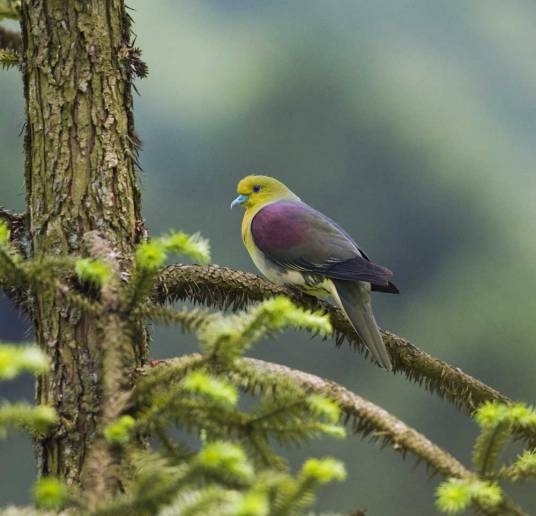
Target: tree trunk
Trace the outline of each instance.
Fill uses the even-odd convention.
[[[83,236],[95,229],[121,254],[130,253],[143,232],[136,172],[130,69],[121,56],[127,55],[130,36],[130,23],[123,0],[22,0],[23,68],[26,105],[26,160],[25,173],[32,256],[38,258],[48,255],[72,254],[79,255],[84,252]],[[51,373],[40,380],[37,389],[37,401],[55,406],[60,417],[60,425],[53,434],[37,443],[38,469],[41,474],[59,476],[71,484],[84,483],[89,450],[96,437],[96,426],[100,411],[100,391],[101,375],[99,346],[104,342],[99,322],[67,303],[57,292],[50,289],[37,288],[34,297],[34,317],[36,340],[51,358]],[[146,347],[143,325],[139,324],[139,335],[134,335],[126,368],[134,369],[145,361]]]

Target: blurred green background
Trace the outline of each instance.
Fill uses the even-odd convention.
[[[401,296],[375,295],[375,312],[381,325],[407,338],[426,351],[452,363],[517,399],[535,401],[536,328],[536,173],[536,65],[536,4],[531,0],[474,0],[467,2],[442,0],[306,1],[200,0],[196,1],[130,0],[138,40],[150,69],[149,78],[136,82],[141,95],[135,99],[137,129],[145,144],[141,157],[145,216],[153,234],[173,227],[202,233],[211,239],[214,263],[255,271],[240,241],[240,212],[228,210],[239,178],[253,171],[279,177],[304,199],[344,226],[375,261],[394,269]],[[293,333],[258,345],[255,355],[334,379],[389,410],[468,463],[476,425],[447,404],[405,380],[376,368],[348,349]],[[329,438],[290,452],[295,465],[306,456],[330,454],[345,460],[350,475],[346,483],[325,488],[316,509],[344,511],[362,507],[371,515],[434,514],[433,490],[439,479],[430,479],[424,465],[414,469],[412,460],[352,436],[341,442]],[[22,210],[24,201],[22,140],[19,134],[24,122],[21,80],[17,70],[0,72],[0,128],[1,206]],[[0,443],[0,504],[26,502],[34,469],[30,440],[13,436]],[[195,341],[177,332],[155,327],[154,357],[172,356],[195,349]],[[0,339],[24,339],[24,324],[4,300],[0,310]],[[0,397],[32,397],[33,380],[28,378],[0,385]],[[519,488],[513,492],[529,511],[536,510],[535,490]]]

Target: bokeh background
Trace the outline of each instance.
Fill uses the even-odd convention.
[[[228,210],[238,180],[250,171],[280,177],[304,199],[342,224],[375,260],[394,269],[401,296],[375,295],[375,311],[382,326],[402,335],[430,353],[456,365],[519,400],[535,401],[536,269],[536,142],[536,4],[531,0],[474,0],[467,2],[416,0],[335,1],[130,0],[138,40],[150,69],[149,77],[136,83],[141,95],[135,99],[137,129],[145,145],[141,155],[145,218],[154,234],[173,227],[202,233],[212,241],[214,263],[254,271],[239,236],[240,212]],[[445,403],[399,376],[391,376],[348,349],[293,333],[259,345],[253,354],[334,379],[393,412],[468,463],[476,425]],[[352,436],[342,442],[327,438],[291,452],[292,463],[299,464],[304,456],[329,454],[345,460],[350,475],[346,483],[324,488],[316,511],[367,509],[371,515],[434,514],[433,489],[439,480],[396,453]],[[24,204],[22,140],[23,96],[18,70],[0,72],[0,205],[22,211]],[[15,436],[0,442],[0,504],[27,502],[34,469],[31,442]],[[172,356],[195,349],[194,341],[174,331],[155,328],[154,357]],[[0,307],[0,339],[27,340],[26,325],[4,299]],[[0,397],[32,398],[33,380],[28,377],[0,385]],[[513,492],[529,511],[536,511],[536,493],[526,488]]]

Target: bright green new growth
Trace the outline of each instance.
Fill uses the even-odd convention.
[[[152,272],[161,267],[165,262],[169,253],[187,256],[201,263],[207,263],[210,259],[210,248],[208,240],[201,237],[198,233],[191,235],[178,231],[174,231],[163,237],[157,238],[139,245],[135,253],[136,265],[139,269]]]
[[[254,366],[255,362],[241,357],[261,338],[275,335],[288,327],[307,330],[327,337],[333,330],[327,315],[297,307],[287,297],[274,297],[233,315],[183,308],[175,308],[153,304],[155,281],[170,252],[179,252],[200,259],[208,258],[208,244],[199,237],[173,233],[140,245],[135,252],[133,269],[111,288],[99,294],[71,289],[61,274],[76,272],[80,282],[99,287],[115,277],[113,266],[97,258],[48,257],[38,261],[24,260],[10,244],[7,226],[0,223],[0,273],[16,282],[52,287],[71,304],[86,313],[128,330],[132,315],[171,324],[196,333],[204,355],[190,355],[151,370],[146,367],[133,392],[118,393],[102,380],[108,396],[107,412],[98,432],[101,445],[92,467],[113,481],[114,472],[101,469],[121,456],[130,471],[123,494],[109,500],[98,497],[91,501],[78,492],[70,499],[54,479],[45,479],[36,486],[36,501],[43,509],[73,504],[93,515],[171,514],[202,515],[214,513],[231,516],[301,515],[314,502],[317,489],[328,482],[345,480],[345,467],[334,459],[309,459],[293,476],[285,459],[274,450],[274,445],[296,445],[321,436],[345,437],[340,407],[299,377]],[[474,448],[475,474],[446,458],[454,478],[450,478],[437,489],[437,507],[444,512],[455,513],[475,505],[483,514],[521,514],[498,485],[499,480],[513,482],[535,477],[536,465],[534,453],[527,450],[510,466],[495,467],[505,444],[514,432],[536,430],[536,412],[526,405],[485,403],[474,416],[482,429]],[[0,432],[14,426],[36,433],[44,433],[58,421],[52,408],[5,404],[0,407]],[[43,354],[34,348],[0,346],[0,378],[11,378],[23,370],[37,374],[47,371]],[[116,339],[104,342],[108,355],[120,363]],[[255,397],[245,411],[239,402],[240,389]],[[190,433],[199,446],[187,445],[174,436]],[[347,416],[349,399],[334,397],[328,389],[322,391],[342,405]],[[155,444],[151,450],[138,446],[147,437]],[[367,426],[357,432],[368,433]]]
[[[506,444],[517,431],[531,427],[536,429],[536,412],[533,408],[521,403],[503,404],[496,402],[486,402],[479,407],[474,417],[481,430],[473,448],[473,463],[476,472],[474,476],[465,478],[450,478],[440,484],[436,492],[436,503],[439,510],[446,513],[453,514],[461,512],[475,504],[483,513],[498,514],[521,514],[505,496],[498,482],[504,480],[513,482],[536,477],[536,455],[534,450],[525,450],[512,465],[497,467],[497,463]]]
[[[308,459],[302,468],[301,475],[306,479],[310,479],[322,484],[328,483],[335,480],[338,481],[342,481],[346,479],[346,471],[344,466],[341,462],[331,458],[326,458],[322,459]]]
[[[37,375],[47,372],[48,368],[48,360],[45,354],[35,346],[21,346],[0,344],[0,379],[8,380],[13,378],[23,372],[29,372]]]
[[[316,489],[324,483],[344,477],[344,468],[332,459],[308,461],[296,476],[291,475],[285,460],[273,450],[273,443],[295,444],[324,435],[340,438],[347,434],[340,424],[340,409],[335,403],[317,394],[311,394],[288,380],[270,381],[270,388],[263,392],[262,387],[265,377],[250,377],[259,387],[256,401],[247,412],[239,407],[240,376],[236,376],[237,359],[262,337],[280,332],[285,328],[305,328],[322,335],[329,335],[332,330],[328,316],[298,308],[285,297],[276,297],[235,315],[212,314],[202,311],[156,306],[148,301],[158,272],[170,253],[186,254],[202,262],[209,258],[209,243],[197,235],[189,236],[180,232],[172,232],[165,236],[139,245],[135,252],[133,269],[128,282],[119,284],[117,296],[126,314],[134,313],[169,324],[178,324],[185,330],[196,332],[206,356],[196,367],[158,368],[140,380],[128,403],[119,411],[110,406],[117,418],[102,428],[102,435],[111,451],[129,458],[133,474],[127,483],[125,494],[107,502],[102,501],[94,514],[130,515],[134,512],[153,514],[168,510],[192,515],[212,513],[249,516],[298,514],[313,503]],[[54,267],[74,268],[79,280],[97,286],[103,286],[113,274],[112,268],[99,259],[85,258],[74,261],[56,258],[44,267],[28,266],[26,274],[41,274],[45,281],[52,280]],[[73,301],[82,309],[98,315],[102,309],[99,300],[78,295]],[[172,437],[174,429],[193,434],[202,446],[197,451]],[[151,437],[158,445],[151,451],[137,446],[140,436]],[[79,494],[79,503],[83,507],[83,494]]]
[[[169,253],[187,256],[201,263],[207,263],[210,259],[210,249],[209,242],[198,234],[191,235],[178,231],[170,231],[168,235],[150,240],[139,245],[134,253],[134,268],[129,293],[130,305],[134,306],[144,302],[154,284],[156,274],[166,262]]]
[[[307,400],[309,407],[316,415],[320,416],[324,416],[329,422],[334,423],[338,422],[340,418],[340,409],[335,403],[328,399],[324,397],[317,394],[313,394],[308,397]]]
[[[287,298],[277,297],[234,315],[215,314],[194,327],[206,356],[195,367],[157,368],[138,383],[131,412],[135,419],[134,431],[153,435],[161,443],[157,452],[138,451],[138,463],[143,464],[124,498],[113,506],[113,514],[126,514],[129,507],[143,507],[147,513],[153,513],[167,506],[171,514],[176,514],[283,515],[298,514],[313,503],[316,489],[327,482],[345,478],[344,466],[333,459],[309,459],[295,477],[290,474],[285,460],[274,451],[272,443],[295,444],[323,435],[340,438],[346,435],[345,429],[339,425],[340,409],[335,403],[317,394],[309,394],[297,384],[284,380],[262,392],[264,377],[251,378],[259,384],[261,397],[248,412],[240,409],[235,373],[237,359],[258,340],[288,327],[307,328],[325,335],[332,331],[329,319],[325,316],[296,307]],[[203,447],[197,452],[173,440],[169,432],[174,428],[192,433],[202,441]],[[149,493],[146,483],[147,474],[159,470],[162,488]]]
[[[180,231],[171,231],[167,236],[161,237],[160,240],[164,249],[169,253],[174,253],[178,255],[185,255],[200,263],[208,263],[210,260],[210,245],[208,240],[204,238],[198,233],[190,235]]]
[[[45,433],[49,428],[57,422],[57,416],[53,408],[46,406],[32,406],[26,403],[4,403],[0,404],[0,437],[5,437],[8,428],[11,426],[37,434]]]
[[[0,246],[4,246],[9,243],[10,231],[6,223],[5,222],[0,220]]]
[[[437,499],[437,506],[439,510],[448,514],[455,514],[463,511],[469,507],[472,503],[476,503],[483,507],[488,509],[496,507],[502,502],[502,493],[500,487],[496,484],[476,479],[450,479],[440,485],[436,491]]]
[[[475,418],[478,424],[483,428],[490,428],[504,423],[514,425],[521,427],[536,427],[536,412],[533,408],[521,403],[515,403],[511,405],[501,404],[497,402],[486,402],[476,411]]]
[[[235,481],[249,483],[254,479],[254,470],[252,465],[247,458],[246,454],[240,446],[230,442],[217,441],[209,444],[198,453],[195,463],[200,467],[210,473],[215,473]]]
[[[123,445],[127,444],[130,440],[132,431],[135,425],[135,421],[133,417],[129,415],[125,415],[107,426],[104,430],[104,436],[109,443]]]
[[[165,262],[167,258],[166,250],[159,241],[150,241],[142,244],[137,248],[135,256],[136,266],[141,270],[153,272],[159,269]]]
[[[261,303],[237,315],[216,318],[199,329],[198,334],[204,351],[220,360],[233,360],[245,352],[250,347],[252,343],[268,334],[279,331],[286,327],[301,329],[308,329],[323,335],[329,335],[333,330],[328,316],[303,309],[296,306],[287,298],[282,296],[278,296]]]
[[[35,407],[23,402],[17,403],[0,402],[0,438],[5,438],[9,428],[13,427],[36,434],[43,434],[58,421],[55,411],[51,407],[45,406]],[[21,346],[0,344],[0,380],[9,380],[24,372],[28,372],[38,375],[48,371],[48,361],[44,353],[34,346]]]
[[[515,429],[531,427],[536,428],[536,412],[532,408],[520,403],[509,405],[493,402],[484,403],[477,411],[474,417],[481,428],[481,432],[475,443],[473,451],[473,461],[477,469],[482,475],[489,474],[494,467],[506,443]]]
[[[99,287],[105,284],[110,278],[112,273],[109,266],[102,261],[88,258],[76,260],[75,267],[75,271],[79,279],[83,282],[87,282]]]
[[[216,402],[227,403],[232,406],[235,406],[238,400],[238,393],[235,387],[231,385],[227,382],[206,374],[200,371],[189,374],[183,381],[183,389],[192,393],[205,395]]]
[[[61,510],[66,504],[68,497],[68,491],[66,485],[55,478],[51,477],[46,477],[38,480],[34,486],[33,491],[33,495],[36,506],[42,509],[56,511]]]
[[[499,472],[500,477],[514,482],[531,478],[536,478],[536,451],[532,450],[525,450],[511,466],[503,467]]]

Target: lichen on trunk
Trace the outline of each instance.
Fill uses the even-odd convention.
[[[97,230],[120,255],[127,255],[141,238],[143,230],[135,164],[136,142],[132,114],[131,73],[120,57],[130,42],[130,23],[123,0],[23,0],[22,5],[23,71],[26,102],[26,162],[25,173],[32,257],[38,258],[48,255],[70,254],[79,255],[84,252],[83,236],[90,231]],[[55,406],[62,422],[52,435],[37,443],[39,473],[60,476],[72,484],[83,482],[89,449],[96,438],[96,424],[100,414],[100,379],[99,349],[103,341],[100,323],[71,306],[52,289],[37,288],[34,293],[33,310],[36,338],[40,346],[47,351],[52,363],[51,373],[39,382],[37,393],[38,402]],[[145,361],[146,345],[143,324],[139,324],[127,357],[126,367],[134,369]]]

